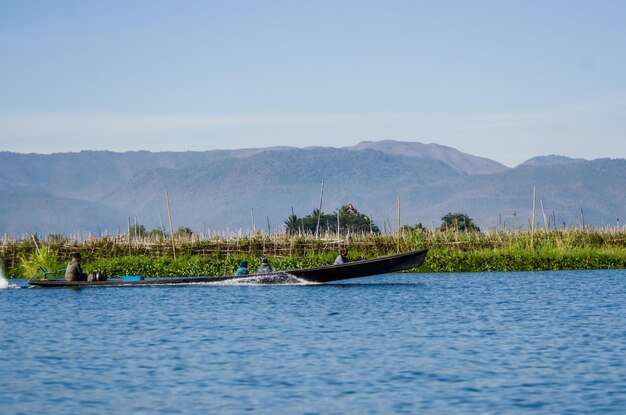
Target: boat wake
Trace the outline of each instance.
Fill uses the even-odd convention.
[[[250,275],[245,277],[237,278],[218,282],[208,283],[212,285],[306,285],[317,284],[297,277],[288,273],[280,272],[278,273],[271,273],[255,275]]]
[[[19,286],[11,283],[9,283],[9,281],[2,276],[0,276],[0,289],[15,288],[20,288]]]
[[[157,284],[160,286],[242,286],[275,285],[318,285],[319,283],[309,281],[299,278],[294,275],[284,272],[273,272],[275,273],[255,274],[251,274],[240,277],[217,281],[206,281],[197,282],[193,281],[179,282],[166,282]],[[151,284],[145,284],[145,286],[154,286]],[[144,285],[140,283],[135,285],[137,286]]]
[[[18,285],[12,284],[5,278],[4,269],[4,265],[1,259],[0,262],[0,289],[13,288],[20,288]]]

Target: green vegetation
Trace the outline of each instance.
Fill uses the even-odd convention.
[[[130,227],[129,228],[129,236],[133,237],[144,236],[146,235],[146,231],[145,226],[141,225],[135,225]]]
[[[65,266],[71,251],[81,252],[85,272],[106,272],[109,276],[142,275],[153,277],[171,276],[226,275],[233,273],[240,259],[247,259],[252,270],[262,257],[268,257],[276,270],[310,267],[331,264],[341,244],[347,244],[352,260],[373,258],[382,255],[429,247],[429,255],[417,272],[473,272],[584,269],[626,269],[626,229],[564,229],[530,232],[471,232],[428,230],[418,225],[404,227],[400,235],[383,235],[379,233],[356,233],[338,238],[327,234],[318,237],[308,234],[294,236],[259,234],[237,238],[200,239],[198,235],[187,235],[183,231],[175,238],[176,254],[174,258],[171,240],[159,236],[149,237],[120,238],[106,237],[75,241],[55,235],[42,240],[30,238],[0,241],[0,254],[8,278],[36,276],[39,265],[52,271]]]
[[[134,225],[129,228],[129,232],[128,234],[132,237],[159,237],[163,238],[168,236],[162,228],[155,228],[147,232],[145,226],[141,225]],[[193,235],[193,231],[187,227],[180,227],[174,232],[175,237],[190,237]]]
[[[285,222],[286,231],[288,235],[307,234],[317,235],[321,233],[325,233],[336,234],[338,227],[341,234],[346,234],[350,232],[365,233],[379,233],[379,229],[368,216],[360,213],[350,204],[341,206],[341,207],[331,214],[325,214],[318,209],[316,209],[310,214],[301,218],[294,214],[290,215]]]
[[[52,272],[65,269],[65,265],[60,262],[56,251],[51,246],[45,245],[39,249],[37,246],[35,251],[28,254],[19,254],[19,268],[21,275],[26,277],[39,276],[43,275],[40,268],[48,272]]]
[[[467,214],[463,213],[449,213],[442,217],[442,223],[439,229],[443,231],[453,230],[462,232],[471,231],[479,232],[480,228],[475,224],[474,220],[470,218]]]
[[[626,249],[605,249],[581,248],[567,249],[545,248],[532,251],[515,249],[485,250],[470,252],[463,252],[455,250],[434,250],[430,252],[426,262],[420,268],[419,272],[489,272],[512,271],[529,271],[601,269],[626,269]]]
[[[122,257],[110,259],[99,259],[89,264],[89,270],[103,272],[110,276],[131,275],[141,275],[153,277],[167,277],[178,276],[182,277],[201,276],[232,275],[237,268],[240,259],[247,259],[252,272],[260,262],[261,257],[243,255],[241,256],[230,256],[226,258],[194,256],[186,256],[174,258],[170,257]],[[306,257],[272,258],[270,262],[274,269],[281,270],[327,265],[334,260],[334,255],[325,254]]]

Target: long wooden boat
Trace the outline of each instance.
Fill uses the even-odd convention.
[[[94,287],[162,285],[181,284],[208,283],[219,282],[238,279],[245,280],[268,276],[292,276],[308,282],[323,283],[395,272],[419,267],[424,261],[427,253],[427,249],[420,250],[380,257],[373,259],[349,262],[344,264],[274,272],[270,274],[251,274],[239,276],[176,277],[172,278],[156,278],[144,279],[139,277],[131,278],[112,278],[105,281],[67,281],[63,279],[32,279],[27,282],[31,285],[41,287]]]

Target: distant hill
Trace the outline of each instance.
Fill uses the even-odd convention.
[[[530,167],[549,166],[566,164],[575,163],[580,161],[584,161],[584,159],[578,158],[571,158],[563,156],[555,155],[550,155],[546,156],[540,156],[534,157],[517,166],[518,167]]]
[[[152,152],[142,151],[119,153],[107,151],[82,151],[78,153],[27,154],[0,152],[0,185],[5,184],[47,192],[53,195],[90,200],[97,200],[130,180],[139,173],[161,168],[170,169],[183,169],[193,166],[226,159],[243,158],[270,151],[279,151],[287,148],[266,148],[262,149],[221,150],[202,152]]]
[[[551,225],[574,227],[582,225],[581,208],[587,225],[604,226],[615,226],[617,218],[624,218],[626,214],[626,192],[621,184],[626,182],[626,160],[597,159],[598,160],[534,167],[517,168],[498,174],[468,176],[454,180],[433,184],[432,189],[447,194],[444,198],[430,199],[427,207],[419,210],[418,216],[426,217],[435,212],[459,211],[467,212],[476,220],[483,229],[496,229],[502,226],[508,229],[520,227],[529,228],[532,208],[533,187],[536,187],[536,225],[542,227],[544,223],[541,206],[546,215],[546,221]],[[417,194],[419,189],[415,189],[411,194]],[[422,189],[423,193],[428,193],[428,189]]]
[[[443,162],[458,171],[469,174],[488,174],[502,172],[508,170],[509,168],[495,161],[486,158],[470,155],[459,151],[453,148],[435,144],[426,144],[411,142],[403,142],[391,140],[384,140],[382,141],[370,141],[362,142],[353,147],[344,147],[348,149],[359,150],[370,149],[393,155],[401,155],[423,159],[436,160]]]
[[[184,222],[216,229],[252,228],[251,209],[256,213],[256,227],[267,229],[267,216],[274,228],[281,225],[293,209],[301,216],[309,213],[319,206],[320,190],[322,179],[325,185],[324,206],[334,208],[350,202],[365,209],[364,213],[381,212],[387,204],[393,206],[396,196],[396,189],[415,184],[425,184],[436,178],[455,178],[460,174],[442,162],[429,160],[417,163],[411,157],[393,156],[373,151],[354,152],[338,149],[318,148],[314,149],[298,149],[260,154],[246,159],[227,159],[179,170],[165,169],[153,170],[136,176],[132,181],[112,194],[107,196],[106,200],[130,212],[141,211],[152,221],[159,215],[156,208],[162,201],[164,190],[168,189],[177,218],[184,218]]]
[[[10,188],[6,186],[1,186],[0,203],[0,231],[4,234],[22,235],[28,233],[51,234],[62,233],[66,234],[91,232],[98,235],[102,232],[116,233],[118,229],[125,230],[126,226],[121,219],[125,216],[125,213],[112,206],[84,200],[73,199],[51,195],[38,189],[34,190],[22,188]]]
[[[371,216],[381,229],[395,228],[398,196],[401,201],[402,223],[438,226],[442,216],[449,212],[464,212],[474,218],[482,229],[528,227],[532,202],[532,187],[537,187],[537,222],[543,224],[540,201],[551,224],[578,226],[581,221],[580,208],[584,209],[585,223],[595,225],[614,225],[617,218],[626,217],[626,160],[570,160],[534,158],[514,169],[443,146],[388,141],[368,142],[345,148],[267,148],[198,152],[137,152],[119,153],[86,151],[78,153],[32,154],[0,153],[0,233],[22,234],[27,233],[116,232],[125,231],[129,217],[152,229],[167,221],[164,193],[169,192],[174,227],[187,226],[198,232],[234,230],[250,231],[253,226],[257,229],[281,230],[284,221],[293,209],[298,216],[307,215],[319,206],[321,181],[325,181],[322,211],[330,213],[342,204],[351,203],[360,211]]]

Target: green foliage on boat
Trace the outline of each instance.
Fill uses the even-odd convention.
[[[39,277],[43,275],[41,269],[45,272],[52,272],[61,270],[65,270],[65,265],[61,263],[58,257],[58,252],[48,245],[44,245],[28,255],[20,254],[20,260],[19,269],[21,276],[28,277]],[[59,276],[63,273],[59,272]]]

